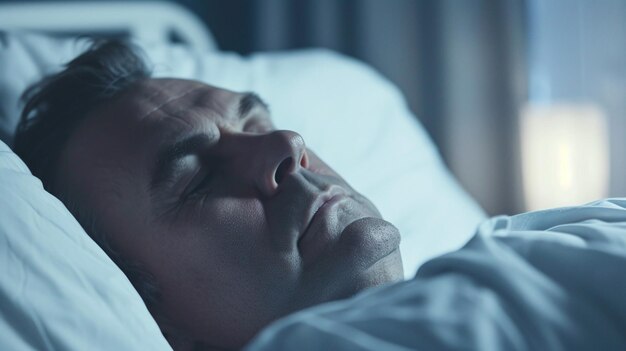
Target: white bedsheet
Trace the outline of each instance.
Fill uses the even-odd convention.
[[[584,206],[549,210],[508,217],[503,216],[484,221],[474,237],[463,249],[430,261],[421,267],[415,279],[365,292],[352,299],[328,304],[307,310],[277,322],[260,335],[246,350],[250,351],[273,350],[568,350],[626,350],[626,199],[609,199]]]

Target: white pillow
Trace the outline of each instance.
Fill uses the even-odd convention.
[[[31,175],[26,165],[0,140],[0,276],[0,350],[170,350],[169,346],[137,293],[124,275],[98,246],[90,239],[64,205],[44,190],[39,180]]]
[[[462,190],[443,165],[432,143],[406,105],[398,90],[370,68],[353,60],[325,50],[309,50],[280,53],[262,53],[246,58],[230,53],[198,52],[182,47],[145,47],[155,66],[156,75],[199,79],[211,84],[239,91],[255,91],[269,102],[276,125],[281,128],[299,131],[311,147],[357,189],[373,200],[387,219],[398,227],[403,235],[401,247],[407,277],[412,276],[420,263],[431,257],[460,247],[472,234],[484,215],[474,201]],[[1,305],[0,346],[21,345],[12,343],[42,340],[35,348],[77,349],[159,349],[167,346],[137,295],[119,270],[95,246],[58,201],[44,191],[34,177],[15,171],[15,167],[2,172],[0,192],[1,216],[0,237],[10,240],[0,253],[0,262],[14,263],[1,265],[0,270],[16,269],[5,274],[28,276],[29,286],[37,286],[37,299],[25,300],[14,297]],[[20,115],[17,99],[25,87],[41,78],[42,74],[58,70],[61,65],[86,47],[72,40],[57,40],[30,34],[0,35],[0,130],[10,137]],[[20,295],[22,287],[13,287],[16,280],[4,278],[0,282],[0,291]],[[15,164],[20,161],[3,145],[3,157]],[[14,202],[30,205],[13,207]]]
[[[86,42],[66,39],[57,39],[49,37],[18,32],[14,33],[0,31],[0,139],[10,146],[12,145],[13,134],[21,112],[21,107],[19,103],[19,99],[24,90],[31,84],[39,80],[45,75],[57,70],[60,66],[70,60],[79,50],[84,50]]]

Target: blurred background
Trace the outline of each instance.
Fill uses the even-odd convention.
[[[511,214],[526,210],[580,203],[607,196],[626,196],[626,30],[626,0],[222,0],[173,0],[190,10],[210,28],[221,50],[248,54],[259,51],[287,50],[311,47],[325,47],[366,62],[400,87],[412,109],[438,147],[445,162],[467,191],[491,214]]]

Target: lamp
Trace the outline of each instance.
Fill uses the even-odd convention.
[[[605,117],[600,109],[590,104],[528,104],[523,109],[521,115],[521,133],[522,171],[525,202],[528,210],[533,210],[570,205],[576,205],[605,197],[608,189],[609,165],[608,136]]]

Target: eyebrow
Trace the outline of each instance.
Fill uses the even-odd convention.
[[[161,187],[172,178],[175,170],[175,162],[187,156],[196,153],[211,143],[215,138],[202,132],[202,134],[197,134],[187,135],[180,140],[162,147],[157,153],[156,161],[151,176],[150,186],[151,192]]]
[[[256,108],[261,108],[269,113],[269,105],[263,100],[255,93],[251,92],[246,92],[242,97],[239,102],[238,114],[239,119],[244,119],[252,111]]]

